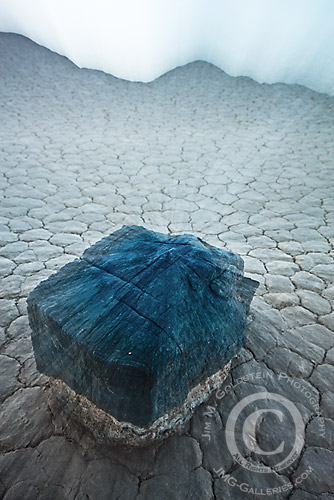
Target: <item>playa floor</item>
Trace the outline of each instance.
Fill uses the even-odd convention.
[[[333,239],[333,98],[296,85],[261,85],[248,78],[233,78],[205,62],[196,62],[172,71],[149,84],[127,82],[97,71],[76,68],[70,61],[18,35],[0,34],[1,177],[0,258],[1,277],[0,315],[0,499],[113,500],[220,500],[268,497],[298,500],[334,498],[333,464],[334,368],[333,257],[330,252]],[[239,253],[245,261],[245,273],[261,282],[252,304],[247,331],[247,341],[220,392],[199,407],[185,429],[160,444],[141,449],[111,448],[98,443],[79,425],[63,415],[50,396],[47,380],[36,372],[26,311],[26,295],[40,282],[68,262],[81,255],[85,248],[124,224],[137,224],[162,232],[195,234],[212,244]],[[277,402],[257,422],[255,438],[263,453],[254,454],[248,446],[248,458],[272,468],[270,473],[253,472],[236,463],[231,454],[231,441],[246,453],[241,431],[233,439],[225,434],[228,417],[239,399],[251,404],[251,397],[265,391],[285,398],[297,409],[305,427],[304,445],[288,468],[276,469],[275,454],[265,454],[282,445],[293,447],[296,433],[292,414],[283,426]]]

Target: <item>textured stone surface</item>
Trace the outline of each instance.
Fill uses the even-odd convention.
[[[120,444],[131,446],[146,446],[154,441],[165,439],[175,432],[185,428],[186,423],[193,414],[197,406],[204,402],[221,385],[228,375],[231,365],[230,361],[223,369],[206,378],[190,390],[181,404],[177,405],[150,424],[138,426],[128,421],[118,420],[109,413],[103,411],[85,397],[76,393],[66,384],[59,379],[50,378],[51,392],[58,407],[56,413],[63,410],[93,434],[97,441],[110,445]]]
[[[17,378],[20,368],[20,364],[14,359],[7,356],[0,355],[0,368],[2,376],[1,375],[0,398],[1,403],[9,396],[20,386],[20,384]]]
[[[334,487],[332,477],[332,466],[334,458],[334,452],[318,447],[310,446],[305,452],[295,473],[297,475],[301,474],[310,467],[313,469],[312,474],[303,481],[303,488],[312,493],[325,493],[334,494]]]
[[[129,422],[139,427],[146,427],[176,407],[180,407],[191,390],[224,367],[243,345],[247,311],[258,283],[243,277],[243,261],[238,255],[209,245],[192,235],[172,236],[147,230],[138,226],[125,226],[85,251],[81,258],[67,265],[36,288],[28,297],[28,312],[37,367],[42,373],[63,381],[76,392],[85,396],[98,407],[122,422]]]
[[[284,353],[293,381],[310,380],[309,367],[332,363],[326,353],[334,347],[330,319],[315,312],[310,324],[291,328],[281,314],[285,308],[303,307],[296,292],[311,290],[328,301],[333,311],[334,289],[326,279],[329,269],[315,266],[334,263],[329,249],[333,238],[333,99],[298,86],[257,84],[248,78],[233,79],[214,67],[200,62],[179,68],[147,86],[126,82],[98,72],[77,69],[67,60],[15,35],[0,35],[1,145],[0,149],[1,231],[3,237],[0,256],[12,262],[1,261],[8,279],[22,263],[41,262],[46,270],[15,276],[11,290],[5,277],[1,284],[6,302],[1,304],[0,355],[16,360],[6,378],[7,363],[0,375],[19,395],[6,409],[12,407],[17,436],[24,435],[25,419],[38,421],[40,443],[14,443],[15,450],[0,455],[0,497],[9,500],[26,499],[99,500],[104,493],[114,499],[121,489],[121,500],[172,498],[248,499],[252,497],[210,474],[220,466],[233,474],[235,465],[227,448],[223,428],[236,395],[219,403],[210,441],[203,436],[205,405],[198,408],[185,432],[199,443],[203,454],[202,466],[197,468],[198,452],[192,441],[176,436],[176,444],[168,449],[166,463],[173,464],[183,457],[185,467],[177,474],[165,466],[163,475],[157,475],[159,445],[129,450],[103,446],[57,408],[46,389],[43,393],[53,428],[45,418],[45,405],[31,406],[25,393],[31,386],[48,388],[34,367],[29,327],[11,329],[18,339],[7,334],[13,320],[26,314],[26,295],[44,278],[76,257],[94,242],[125,224],[138,224],[157,231],[177,233],[191,232],[214,245],[238,252],[245,259],[247,275],[256,274],[258,279],[272,272],[264,266],[273,262],[298,264],[297,276],[287,276],[295,288],[293,292],[270,292],[262,280],[250,311],[249,341],[236,360],[226,383],[237,380],[243,364],[254,361],[248,371],[262,370],[268,358],[273,378],[283,368],[279,354],[284,348],[293,354]],[[333,499],[333,473],[327,470],[333,458],[325,452],[305,455],[310,446],[306,443],[302,453],[316,472],[298,485],[289,470],[288,477],[263,474],[251,476],[240,468],[237,479],[263,487],[275,487],[290,480],[294,489],[270,498],[301,500]],[[334,390],[315,389],[320,399],[321,414],[333,422]],[[59,238],[29,242],[18,239],[21,233],[42,227]],[[258,390],[258,385],[247,383],[239,393],[245,396]],[[293,399],[302,407],[305,397],[295,389]],[[10,435],[6,428],[15,425],[2,420],[1,436]],[[261,234],[275,241],[276,247],[266,240],[250,239]],[[320,385],[325,374],[320,372],[316,378]],[[21,407],[23,420],[14,418]],[[299,355],[304,376],[298,369]],[[213,397],[207,403],[213,406],[217,400]],[[315,409],[309,420],[316,422]],[[307,242],[309,229],[315,230]],[[274,384],[274,391],[285,389]],[[304,228],[304,233],[291,231]]]

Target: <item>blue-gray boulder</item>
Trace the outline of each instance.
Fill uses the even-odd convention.
[[[47,375],[61,380],[77,393],[83,395],[98,407],[118,420],[144,428],[183,403],[191,389],[224,367],[243,345],[247,311],[258,283],[243,276],[243,260],[238,255],[212,246],[192,235],[172,235],[157,233],[138,226],[124,226],[85,251],[81,258],[68,264],[37,286],[28,296],[28,310],[35,356],[38,370]]]

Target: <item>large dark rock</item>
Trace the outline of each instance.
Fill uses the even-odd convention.
[[[190,390],[224,367],[244,343],[244,330],[248,308],[258,283],[243,277],[243,260],[236,254],[216,248],[191,235],[174,236],[157,233],[135,226],[124,226],[120,230],[103,239],[85,251],[82,257],[68,264],[37,287],[28,297],[28,309],[37,368],[45,374],[64,382],[77,393],[85,396],[99,408],[121,421],[144,427],[183,403]]]

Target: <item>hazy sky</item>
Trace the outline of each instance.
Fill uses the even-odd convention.
[[[334,94],[334,0],[159,0],[124,0],[120,1],[104,0],[0,0],[0,30],[24,34],[33,40],[67,57],[79,66],[100,69],[119,77],[131,80],[150,81],[174,67],[199,59],[213,63],[231,75],[247,75],[261,82],[273,83],[278,81],[303,84],[316,90]]]

